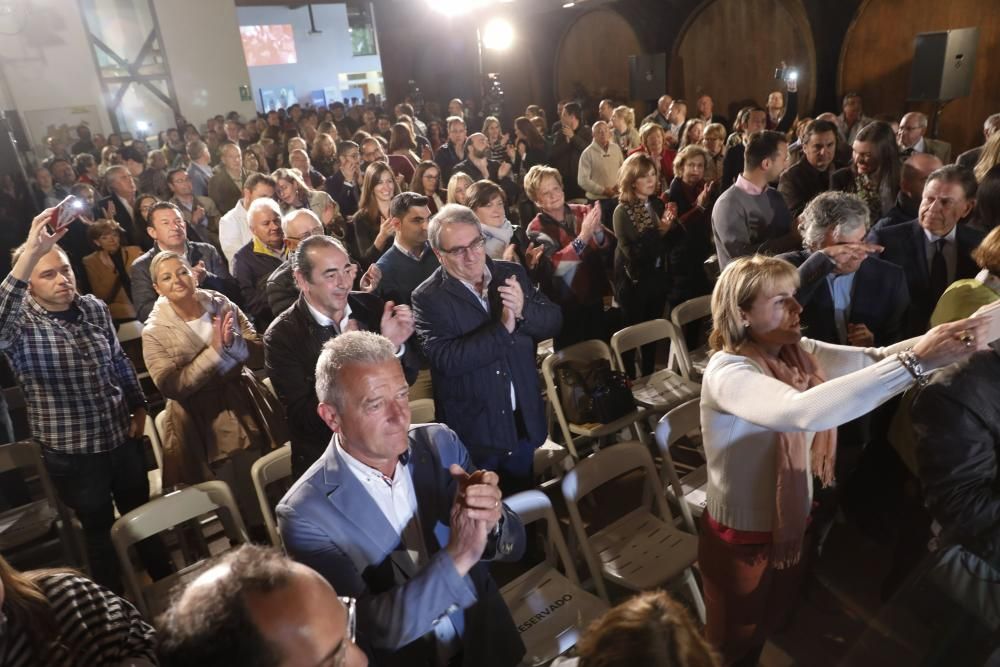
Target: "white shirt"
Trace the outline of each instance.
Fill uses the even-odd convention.
[[[207,312],[197,319],[186,322],[187,326],[207,345],[211,345],[214,335],[214,329],[211,315]]]
[[[346,463],[348,469],[362,485],[393,529],[400,537],[402,544],[416,567],[423,567],[429,560],[420,525],[416,492],[408,467],[398,460],[392,478],[387,477],[377,470],[363,463],[348,453],[339,443],[339,434],[333,434],[334,448]],[[460,637],[450,618],[445,614],[433,626],[438,648],[439,664],[444,665],[461,649]]]
[[[343,318],[338,322],[336,322],[318,310],[305,298],[306,305],[315,321],[321,326],[334,326],[338,333],[343,333],[348,325],[352,311],[348,301],[345,305]],[[395,353],[395,357],[401,357],[405,350],[405,343],[398,347]]]
[[[957,224],[949,233],[942,237],[939,237],[924,229],[925,241],[925,258],[929,273],[932,271],[933,258],[937,252],[936,242],[942,238],[946,241],[942,250],[946,262],[948,280],[947,284],[954,282],[957,268],[958,251],[957,250],[956,236]]]
[[[231,266],[234,254],[253,239],[249,228],[247,212],[243,205],[242,200],[238,200],[234,207],[221,218],[219,224],[219,239],[222,251]]]

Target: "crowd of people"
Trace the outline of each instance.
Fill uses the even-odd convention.
[[[77,128],[75,144],[54,136],[27,195],[5,186],[3,209],[23,232],[0,290],[0,346],[25,396],[29,424],[59,495],[82,525],[91,578],[58,571],[18,573],[0,560],[0,599],[8,626],[0,632],[0,665],[117,664],[128,658],[166,665],[517,665],[525,650],[490,572],[490,561],[519,561],[533,540],[503,499],[534,486],[533,454],[549,435],[537,364],[538,343],[552,338],[555,351],[666,315],[689,300],[711,295],[710,360],[702,378],[701,421],[708,476],[706,513],[700,519],[699,566],[708,612],[704,633],[666,593],[645,593],[608,612],[580,641],[578,665],[756,665],[767,638],[788,616],[812,557],[820,553],[834,513],[907,544],[904,528],[917,524],[917,542],[934,534],[934,553],[911,553],[894,564],[897,578],[916,577],[962,615],[966,654],[978,656],[1000,624],[996,405],[997,364],[992,319],[976,312],[1000,298],[1000,113],[984,119],[984,144],[952,158],[950,144],[929,137],[924,114],[869,118],[857,93],[845,94],[840,112],[801,118],[794,80],[763,106],[742,107],[730,123],[704,93],[691,105],[665,94],[638,125],[634,109],[606,98],[592,109],[576,100],[560,101],[553,123],[537,104],[514,116],[477,114],[461,99],[438,105],[291,107],[246,120],[220,114],[199,127],[182,120],[152,142]],[[286,555],[251,545],[231,551],[181,590],[154,630],[125,599],[109,534],[113,518],[149,501],[142,437],[149,404],[116,335],[120,325],[142,323],[142,361],[164,404],[162,488],[227,481],[254,538],[266,539],[249,468],[263,455],[290,441],[294,484],[275,508]],[[151,538],[139,545],[142,562],[154,580],[174,571],[163,543]],[[55,209],[72,194],[91,210],[65,228],[53,227]],[[626,363],[630,376],[653,374],[659,355],[651,343]],[[433,398],[437,424],[411,424],[410,400]],[[689,326],[682,334],[695,347],[707,332]],[[883,500],[884,518],[865,506]]]

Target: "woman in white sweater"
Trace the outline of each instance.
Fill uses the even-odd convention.
[[[724,664],[755,664],[768,634],[788,610],[801,576],[800,558],[811,506],[813,475],[826,484],[832,483],[837,426],[863,415],[925,377],[924,373],[954,362],[986,346],[986,323],[981,318],[964,320],[936,327],[923,336],[886,348],[859,348],[835,345],[802,338],[799,318],[801,307],[794,298],[798,280],[796,269],[786,261],[757,255],[736,260],[723,271],[712,295],[713,329],[710,342],[714,352],[704,375],[701,406],[703,437],[708,464],[708,499],[699,546],[699,561],[704,580],[708,638],[723,654]]]

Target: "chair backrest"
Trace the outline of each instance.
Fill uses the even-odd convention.
[[[156,421],[153,417],[147,414],[146,422],[144,426],[144,435],[150,439],[154,455],[158,468],[162,469],[163,463],[162,440],[160,436],[160,431],[157,426]],[[161,410],[161,415],[164,413]]]
[[[711,295],[705,295],[690,299],[677,305],[671,312],[671,320],[679,332],[682,332],[685,325],[711,316]],[[691,379],[693,369],[691,355],[684,335],[679,335],[677,348],[672,348],[671,357],[675,357],[674,349],[676,349],[677,364],[685,378]]]
[[[681,339],[680,333],[672,323],[664,319],[660,318],[625,327],[611,337],[611,345],[617,369],[627,373],[622,356],[625,352],[639,348],[644,345],[663,340],[670,340],[670,358],[674,357],[677,341]]]
[[[545,384],[548,401],[557,419],[565,446],[566,446],[575,460],[579,458],[567,420],[560,401],[556,371],[559,366],[569,361],[588,361],[598,359],[606,359],[610,364],[614,364],[610,348],[601,340],[588,340],[567,347],[546,357],[542,363],[542,374]]]
[[[262,383],[266,388],[273,396],[277,397],[273,384],[271,377],[265,377],[262,381]]]
[[[278,532],[274,516],[274,508],[268,497],[267,489],[270,484],[292,477],[291,446],[286,442],[283,446],[256,460],[251,469],[251,477],[260,506],[265,525],[273,545],[279,548],[284,547]]]
[[[547,562],[552,566],[561,563],[569,580],[579,586],[578,575],[564,539],[561,532],[559,523],[550,500],[541,490],[528,490],[511,496],[505,499],[504,503],[517,514],[525,527],[532,523],[539,521],[544,521],[546,525],[546,541],[551,548],[546,550]]]
[[[134,340],[141,339],[144,326],[141,322],[134,320],[132,321],[124,322],[117,328],[117,336],[122,343]]]
[[[111,539],[121,564],[127,590],[131,598],[145,615],[150,608],[129,554],[129,547],[144,539],[148,538],[210,513],[217,514],[232,545],[250,542],[247,531],[229,486],[223,481],[210,481],[197,484],[166,494],[140,506],[117,519],[111,528]]]
[[[572,527],[581,542],[586,542],[587,530],[579,511],[578,502],[595,489],[623,474],[640,468],[644,473],[644,483],[643,506],[650,498],[664,524],[672,527],[672,516],[659,484],[659,479],[649,450],[643,443],[631,441],[606,448],[581,461],[564,476],[561,488]],[[601,567],[597,556],[589,544],[581,544],[582,550],[596,589],[602,598],[609,601],[609,596],[603,580]],[[628,511],[634,511],[641,508],[632,508]]]
[[[431,423],[435,421],[435,405],[433,399],[427,398],[422,398],[409,401],[411,412],[411,423],[415,424],[420,423]]]
[[[687,503],[684,499],[684,491],[670,452],[670,447],[682,437],[700,429],[700,399],[693,399],[669,411],[659,421],[655,430],[655,439],[662,461],[660,476],[664,489],[669,484],[672,488],[680,506],[685,523],[691,531],[696,533],[694,521]]]
[[[680,328],[689,323],[711,316],[711,295],[703,295],[683,302],[674,307],[671,312],[671,321],[676,327]]]

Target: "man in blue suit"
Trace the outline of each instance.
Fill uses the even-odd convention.
[[[884,247],[882,259],[900,266],[905,273],[911,300],[904,329],[904,338],[923,334],[928,328],[931,315],[942,293],[953,281],[975,277],[979,269],[970,255],[983,239],[983,233],[958,222],[969,215],[974,207],[977,184],[973,173],[955,165],[949,165],[936,170],[929,175],[923,190],[917,219],[906,223],[873,229],[866,240]]]
[[[498,472],[505,483],[504,491],[509,494],[532,487],[533,451],[546,440],[547,426],[536,366],[536,342],[555,336],[562,326],[562,311],[534,287],[520,264],[487,258],[481,224],[472,209],[454,203],[441,208],[429,223],[428,238],[441,266],[413,292],[412,301],[416,331],[430,364],[437,419],[456,431],[477,466]]]
[[[496,472],[475,472],[467,451],[454,432],[439,424],[411,425],[407,382],[391,341],[370,331],[346,332],[327,343],[317,365],[318,413],[335,434],[327,450],[290,489],[277,508],[280,529],[288,554],[322,574],[340,594],[357,598],[358,642],[376,666],[439,665],[474,667],[514,667],[526,653],[518,631],[484,561],[519,559],[524,552],[525,534],[520,518],[502,503]]]

